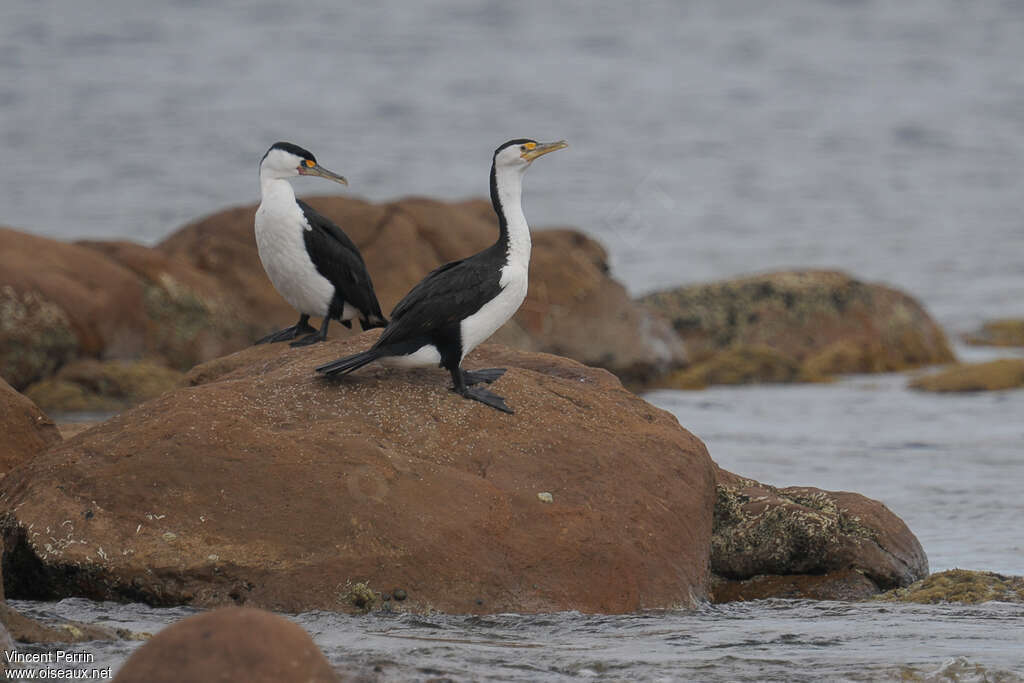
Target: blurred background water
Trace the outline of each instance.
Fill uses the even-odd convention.
[[[622,3],[440,0],[366,3],[173,0],[165,3],[5,0],[0,6],[0,224],[59,238],[125,238],[152,243],[201,214],[258,199],[257,165],[267,146],[281,138],[309,147],[326,167],[349,176],[352,194],[377,201],[415,193],[449,199],[486,195],[490,152],[507,138],[568,139],[572,149],[538,163],[527,177],[524,204],[533,226],[567,224],[583,228],[609,247],[614,274],[634,292],[785,267],[837,267],[917,296],[953,335],[997,316],[1024,316],[1024,1],[966,3],[953,0]],[[459,678],[522,678],[862,680],[908,676],[1008,681],[1024,668],[1020,636],[1024,613],[1013,606],[909,608],[763,603],[660,616],[507,618],[496,625],[453,616],[424,624],[328,615],[301,617],[335,662],[386,660],[383,678],[429,678],[435,670]],[[848,379],[831,386],[757,387],[649,395],[707,443],[722,466],[769,483],[854,490],[885,501],[920,536],[935,569],[960,566],[1024,574],[1018,486],[1024,478],[1024,393],[953,397],[913,395],[898,376]],[[71,602],[27,606],[89,618],[166,623],[179,613]],[[335,192],[337,188],[306,178],[295,182],[299,193]],[[112,645],[105,655],[118,662],[132,646]],[[402,630],[405,640],[378,635]]]

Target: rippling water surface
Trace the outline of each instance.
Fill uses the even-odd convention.
[[[0,223],[62,238],[111,237],[153,242],[200,214],[257,199],[256,165],[269,143],[285,138],[312,148],[324,165],[350,177],[353,193],[376,200],[411,194],[456,198],[484,195],[490,151],[509,137],[567,138],[573,147],[536,165],[526,180],[525,207],[534,225],[575,224],[605,241],[616,273],[634,292],[780,267],[836,267],[899,286],[922,300],[953,334],[989,317],[1024,314],[1024,3],[940,0],[780,2],[520,3],[444,0],[367,3],[174,0],[160,7],[128,1],[5,0],[0,6]],[[776,601],[606,618],[568,614],[474,618],[307,614],[297,617],[339,667],[390,681],[448,676],[461,680],[868,680],[918,677],[939,680],[1012,680],[1024,670],[1024,615],[1020,606],[906,606]],[[648,396],[707,442],[714,458],[727,469],[771,483],[858,491],[886,502],[921,538],[934,570],[957,566],[1024,574],[1019,486],[1024,479],[1024,392],[949,397],[910,393],[896,374],[815,386],[718,388],[696,393],[658,392]],[[25,610],[154,631],[190,612],[70,600],[54,604],[18,603]],[[116,665],[136,645],[119,643],[79,646]],[[303,178],[299,193],[334,192],[335,188]]]

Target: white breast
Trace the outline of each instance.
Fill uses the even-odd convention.
[[[463,320],[461,324],[462,358],[488,338],[515,314],[525,298],[528,287],[528,265],[509,263],[501,269],[501,282],[502,290],[497,297],[486,303],[480,310]]]
[[[287,186],[287,193],[265,192],[255,218],[255,234],[260,260],[271,282],[284,299],[300,313],[321,317],[327,315],[335,290],[334,286],[317,271],[306,249],[303,234],[309,227],[305,217],[296,203],[289,184],[282,180],[280,184]]]

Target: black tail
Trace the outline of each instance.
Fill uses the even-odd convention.
[[[341,358],[323,365],[316,368],[316,371],[325,375],[346,374],[366,365],[387,354],[383,350],[372,348],[365,351],[349,356]]]

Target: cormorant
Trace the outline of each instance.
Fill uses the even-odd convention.
[[[495,382],[505,371],[504,367],[470,372],[461,368],[462,359],[513,316],[523,301],[527,292],[531,237],[521,205],[522,176],[529,165],[542,155],[567,147],[566,142],[540,143],[527,139],[514,139],[495,149],[490,174],[490,194],[499,225],[499,238],[492,246],[468,258],[443,265],[431,272],[398,303],[391,315],[391,321],[369,350],[318,367],[317,371],[326,375],[347,373],[376,360],[390,366],[407,367],[440,365],[451,373],[455,392],[504,412],[513,413],[502,398],[475,384]]]
[[[332,317],[351,329],[352,320],[358,318],[363,329],[386,326],[370,277],[358,248],[340,228],[301,200],[297,200],[291,185],[285,178],[301,175],[318,176],[347,185],[346,179],[320,166],[309,151],[288,142],[277,142],[268,149],[260,164],[261,203],[255,215],[255,234],[260,260],[271,281],[281,296],[301,314],[297,324],[261,338],[257,344],[295,339],[299,334],[308,334],[290,345],[303,346],[325,340],[329,323]],[[310,316],[323,317],[323,322],[318,332],[308,322]]]

